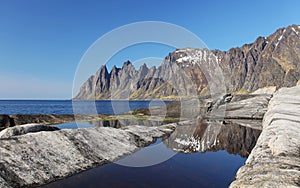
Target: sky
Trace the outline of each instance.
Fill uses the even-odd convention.
[[[233,47],[241,46],[246,43],[251,43],[259,36],[268,36],[279,28],[294,24],[300,24],[300,0],[294,0],[279,1],[273,0],[256,0],[248,1],[244,0],[220,1],[189,0],[185,1],[172,0],[102,0],[96,1],[86,0],[0,0],[0,95],[0,99],[72,99],[72,86],[77,67],[84,54],[95,41],[107,33],[119,27],[136,22],[147,21],[158,21],[172,23],[187,29],[199,37],[209,49],[227,50]],[[127,60],[136,60],[145,56],[164,57],[173,49],[169,47],[158,47],[154,45],[132,49],[116,55],[111,62],[119,67]],[[90,74],[94,74],[96,70]]]

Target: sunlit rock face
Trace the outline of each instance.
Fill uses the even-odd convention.
[[[167,146],[175,151],[187,153],[212,151],[225,150],[229,153],[234,154],[238,154],[243,157],[247,157],[255,145],[256,141],[259,136],[261,131],[257,129],[253,129],[249,127],[245,127],[234,123],[229,122],[225,123],[224,122],[214,121],[209,122],[200,120],[187,123],[183,125],[178,126],[168,139],[164,140],[164,142]]]

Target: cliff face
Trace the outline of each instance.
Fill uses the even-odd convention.
[[[252,91],[262,87],[274,85],[279,87],[286,86],[294,86],[299,78],[300,74],[299,68],[300,64],[300,26],[293,25],[286,28],[280,29],[270,36],[266,38],[260,37],[252,44],[244,45],[243,47],[231,49],[227,52],[217,52],[222,58],[220,65],[226,77],[227,87],[230,91],[235,91],[243,88],[249,91]]]
[[[212,72],[213,68],[209,69],[207,67],[215,64],[219,66],[223,74],[227,92],[238,91],[242,89],[250,92],[262,87],[269,86],[275,86],[279,87],[295,85],[300,78],[300,26],[293,25],[286,28],[279,29],[273,34],[266,38],[262,37],[257,38],[255,42],[251,44],[246,44],[239,48],[233,48],[227,51],[188,48],[178,49],[167,56],[159,67],[153,67],[149,68],[145,65],[141,66],[138,71],[129,61],[124,63],[122,68],[113,67],[110,73],[105,66],[102,66],[95,75],[90,77],[82,86],[80,91],[75,99],[114,99],[142,99],[165,98],[174,98],[175,96],[200,95],[204,95],[209,94],[211,82],[216,85],[222,83],[215,80]]]

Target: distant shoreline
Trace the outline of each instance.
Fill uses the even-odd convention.
[[[87,99],[83,100],[73,99],[0,99],[0,101],[177,101],[180,99],[166,99],[168,100],[160,99],[127,99],[129,100],[125,99],[101,99],[97,100]]]

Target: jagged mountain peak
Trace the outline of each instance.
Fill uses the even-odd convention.
[[[114,70],[118,69],[116,65],[115,64],[112,68],[112,70]]]
[[[133,66],[132,63],[128,60],[123,63],[123,67],[129,66]]]
[[[106,65],[102,65],[100,68],[101,71],[101,69],[107,71],[108,71],[107,66]]]
[[[145,62],[144,64],[140,66],[139,71],[141,72],[146,71],[150,70],[149,69],[146,64]]]

